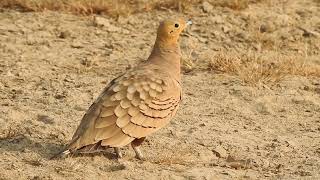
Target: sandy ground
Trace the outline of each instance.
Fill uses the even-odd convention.
[[[308,63],[320,64],[320,7],[315,0],[292,0],[285,3],[274,1],[252,4],[246,10],[234,11],[226,8],[205,6],[196,7],[185,16],[192,17],[194,25],[183,35],[181,45],[184,56],[192,60],[196,65],[193,70],[183,76],[184,93],[182,105],[177,115],[170,125],[149,137],[142,147],[147,159],[143,161],[135,160],[132,148],[124,148],[125,155],[123,159],[117,160],[110,149],[110,154],[97,154],[93,156],[71,157],[65,159],[49,160],[51,156],[62,148],[71,138],[83,114],[101,91],[111,79],[126,69],[147,58],[155,38],[155,33],[159,20],[171,16],[182,15],[174,12],[157,11],[113,19],[107,19],[104,27],[98,27],[92,24],[92,18],[51,12],[35,13],[22,13],[14,11],[1,10],[0,15],[0,171],[0,179],[171,179],[320,179],[320,78],[288,76],[279,83],[253,86],[245,83],[237,77],[206,70],[207,61],[215,54],[229,51],[258,53],[266,57],[281,56],[305,56]]]

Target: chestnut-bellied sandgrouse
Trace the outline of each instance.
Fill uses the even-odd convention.
[[[156,41],[151,54],[146,61],[111,81],[96,100],[90,107],[82,119],[71,141],[62,152],[58,154],[63,155],[79,152],[93,152],[96,150],[107,147],[113,147],[118,157],[123,157],[119,148],[131,144],[138,158],[142,160],[143,156],[139,148],[145,137],[165,126],[173,117],[176,113],[181,99],[181,84],[180,65],[181,53],[178,39],[181,33],[191,21],[186,21],[182,19],[170,19],[161,22],[158,28]]]

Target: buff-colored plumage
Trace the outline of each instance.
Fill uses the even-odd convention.
[[[110,82],[97,99],[91,106],[83,118],[73,137],[73,139],[63,152],[64,153],[76,152],[77,150],[85,152],[100,147],[122,147],[131,143],[136,151],[138,158],[140,152],[135,148],[142,142],[145,137],[165,126],[172,118],[176,114],[181,98],[181,94],[180,59],[181,55],[178,40],[180,34],[187,25],[187,23],[181,19],[175,20],[167,20],[162,22],[159,27],[157,33],[157,38],[152,52],[147,61],[132,69]],[[138,140],[142,141],[138,145],[134,145]]]

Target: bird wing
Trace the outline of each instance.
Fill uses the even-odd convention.
[[[87,145],[101,141],[101,145],[113,147],[121,147],[126,145],[135,139],[145,137],[169,123],[170,119],[174,116],[178,108],[181,97],[181,87],[179,81],[172,78],[167,74],[162,73],[160,69],[144,69],[129,71],[123,75],[113,80],[109,85],[102,93],[84,116],[73,138],[74,139],[72,149],[77,149]]]

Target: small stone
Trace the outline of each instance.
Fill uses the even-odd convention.
[[[296,104],[301,104],[305,103],[305,99],[301,96],[297,96],[293,98],[292,99],[291,101]]]
[[[125,170],[126,169],[126,165],[124,164],[119,164],[117,165],[111,166],[110,169],[112,171],[118,171]]]
[[[202,8],[205,13],[208,13],[212,11],[213,10],[213,6],[209,3],[205,1],[205,2],[202,3]]]
[[[212,159],[213,157],[216,158],[213,154],[213,152],[209,150],[201,150],[203,151],[199,152],[198,157],[199,155],[199,159],[203,160],[201,161],[206,161]]]
[[[267,103],[263,102],[258,102],[255,106],[257,111],[262,114],[265,115],[271,114],[272,111],[270,107]]]
[[[71,44],[72,49],[73,48],[77,48],[77,49],[85,47],[79,42],[75,42]]]
[[[113,25],[112,25],[108,19],[96,16],[94,16],[93,23],[95,26],[100,27],[105,27],[107,31],[112,32],[119,32],[121,29],[120,28]]]
[[[292,140],[287,140],[286,142],[288,145],[289,146],[295,149],[298,147],[296,143]]]
[[[68,31],[61,31],[59,35],[58,36],[59,38],[64,39],[65,39],[71,36],[71,33]]]
[[[204,123],[199,124],[200,127],[205,127],[207,125]]]
[[[226,34],[232,30],[233,29],[229,26],[222,26],[222,31]]]
[[[269,161],[265,159],[261,159],[261,167],[266,169],[270,167],[270,162]]]
[[[226,158],[228,155],[227,151],[221,146],[217,146],[213,151],[216,155],[217,157],[222,158]]]
[[[46,124],[54,124],[54,119],[46,115],[38,115],[38,120]]]
[[[203,43],[207,43],[209,41],[207,40],[209,39],[205,38],[199,36],[196,38],[200,41],[199,42]]]
[[[209,17],[210,21],[211,21],[216,24],[220,24],[223,23],[223,18],[221,16],[217,15],[215,16]]]
[[[93,18],[93,24],[98,27],[109,26],[110,24],[109,20],[101,17],[95,16]]]
[[[66,97],[65,95],[60,94],[56,94],[54,97],[57,99],[62,99]]]
[[[176,180],[181,180],[185,179],[185,177],[172,174],[170,174],[169,177],[169,179]]]
[[[238,169],[246,169],[246,165],[240,161],[236,162],[231,162],[227,165],[230,166],[231,168]]]
[[[269,32],[268,33],[275,31],[276,28],[275,28],[274,24],[270,23],[271,22],[267,22],[263,24],[262,24],[259,29],[261,33]]]

